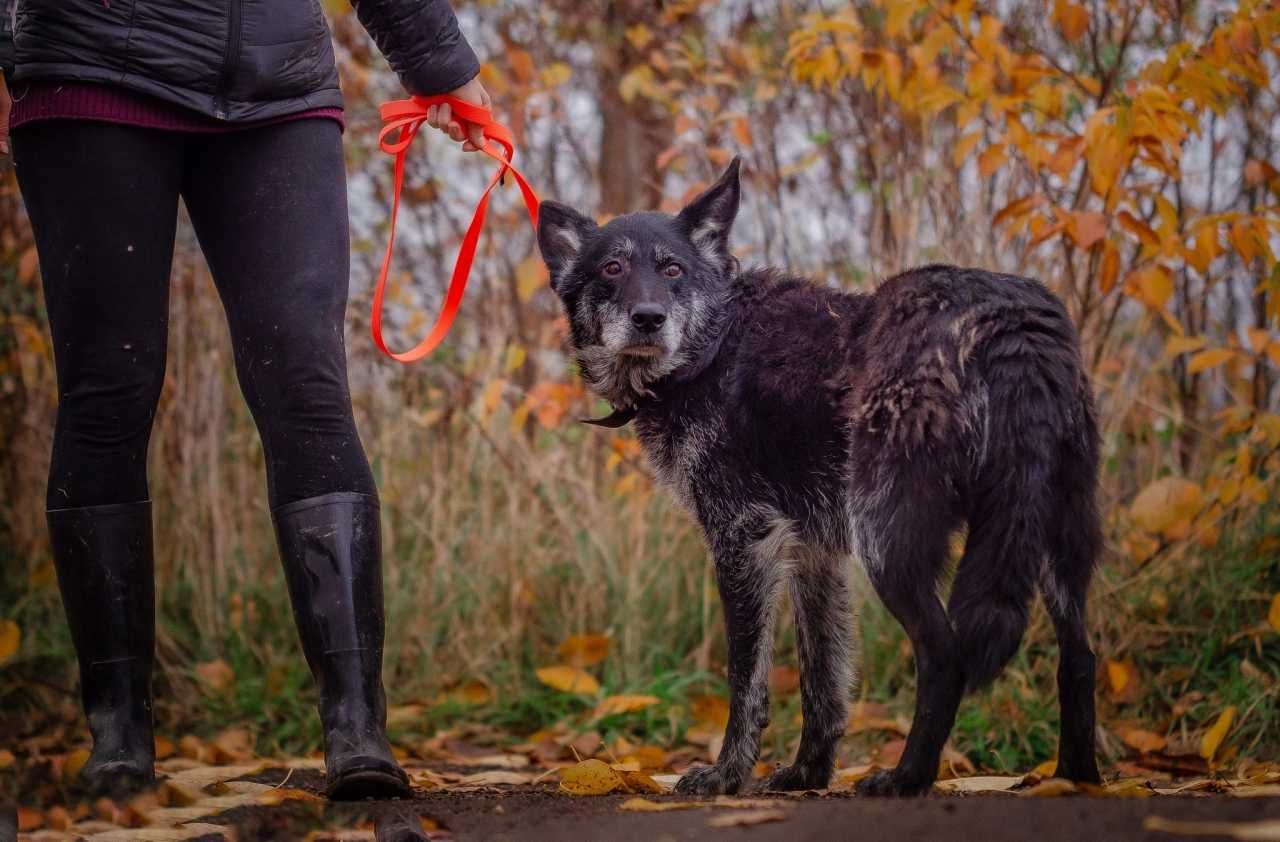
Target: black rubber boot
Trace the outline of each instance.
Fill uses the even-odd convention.
[[[359,493],[334,493],[282,505],[272,512],[295,618],[307,662],[318,685],[325,754],[328,797],[335,800],[403,797],[409,794],[408,778],[393,758],[385,736],[386,706],[381,676],[384,630],[379,511],[377,498]]]
[[[151,681],[154,652],[154,573],[150,501],[134,503],[53,510],[46,512],[58,581],[79,664],[83,704],[93,741],[93,750],[80,775],[86,785],[95,791],[120,794],[154,783],[154,743],[152,717]]]

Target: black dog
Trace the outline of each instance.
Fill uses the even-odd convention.
[[[1079,781],[1098,782],[1094,745],[1094,661],[1084,623],[1086,592],[1102,538],[1094,502],[1099,444],[1090,388],[1081,366],[1077,335],[1060,301],[1032,279],[934,265],[897,275],[872,294],[847,294],[769,270],[738,272],[727,241],[739,204],[739,166],[736,159],[718,182],[676,216],[636,212],[600,226],[562,203],[542,204],[538,243],[570,322],[572,348],[587,384],[615,407],[612,416],[594,422],[617,427],[632,420],[657,477],[698,518],[712,552],[725,616],[731,701],[728,728],[718,762],[681,777],[678,793],[736,793],[750,777],[769,712],[767,685],[775,612],[781,590],[788,586],[794,603],[801,674],[803,729],[796,761],[767,778],[765,788],[788,790],[826,787],[846,724],[853,646],[847,559],[854,555],[913,643],[919,685],[914,720],[900,764],[859,782],[860,793],[910,796],[930,789],[962,695],[993,681],[1019,646],[1037,585],[1052,617],[1060,646],[1059,687],[1062,720],[1058,775]],[[945,608],[938,594],[952,533],[967,526],[966,543]]]

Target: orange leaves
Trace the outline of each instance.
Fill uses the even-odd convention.
[[[1106,217],[1101,213],[1085,211],[1078,211],[1070,214],[1066,223],[1066,232],[1077,247],[1087,250],[1091,248],[1102,239],[1106,232]]]
[[[590,695],[597,695],[601,689],[599,683],[593,676],[578,668],[564,665],[556,665],[547,667],[539,668],[535,672],[538,680],[545,685],[563,692]]]
[[[1216,348],[1201,351],[1193,355],[1188,363],[1187,370],[1191,375],[1219,366],[1235,357],[1235,352],[1228,349]]]
[[[234,672],[225,661],[218,659],[196,665],[195,670],[196,676],[204,690],[211,695],[216,695],[226,692],[234,682],[235,676]]]
[[[1109,659],[1105,663],[1105,669],[1107,681],[1106,686],[1108,698],[1115,703],[1126,703],[1134,701],[1137,697],[1139,692],[1137,670],[1132,661],[1118,661]]]
[[[1186,526],[1203,507],[1203,494],[1199,485],[1192,481],[1176,477],[1164,477],[1148,485],[1135,499],[1130,508],[1130,515],[1141,528],[1150,533],[1169,533]]]
[[[569,664],[577,667],[590,666],[601,662],[607,657],[610,647],[610,641],[607,636],[601,635],[588,634],[571,636],[563,641],[559,647],[558,652],[559,656]]]
[[[1280,632],[1280,591],[1272,597],[1268,614],[1268,622],[1273,631]]]
[[[609,716],[637,712],[659,704],[660,698],[650,695],[616,695],[604,698],[595,708],[593,715],[597,719]]]
[[[1224,739],[1230,731],[1236,711],[1235,706],[1228,706],[1220,714],[1215,722],[1202,737],[1199,749],[1199,753],[1205,760],[1212,761]]]
[[[1084,36],[1087,32],[1089,20],[1089,12],[1084,6],[1065,0],[1055,0],[1053,18],[1066,41],[1075,41]]]
[[[1172,296],[1174,289],[1174,281],[1172,273],[1164,266],[1157,264],[1151,264],[1134,271],[1125,280],[1125,290],[1127,294],[1141,301],[1154,310],[1162,310]]]
[[[0,666],[10,660],[16,655],[21,643],[21,631],[19,627],[13,620],[3,619],[0,623]]]

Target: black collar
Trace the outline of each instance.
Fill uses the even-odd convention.
[[[691,364],[680,368],[663,378],[654,386],[672,385],[691,381],[704,372],[715,359],[729,330],[729,325],[722,325],[713,340],[705,347]],[[635,419],[643,405],[656,402],[656,398],[641,398],[635,405],[624,407],[613,407],[610,414],[601,418],[587,419],[580,419],[581,423],[613,429],[621,428]]]

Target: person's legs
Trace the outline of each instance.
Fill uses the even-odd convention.
[[[296,622],[307,660],[319,687],[329,793],[334,798],[407,795],[407,779],[392,758],[385,736],[385,704],[381,679],[383,630],[378,501],[372,476],[353,422],[347,383],[343,330],[349,268],[345,170],[338,126],[329,120],[311,119],[198,140],[182,192],[227,312],[239,380],[262,436],[267,464],[269,496]]]
[[[343,329],[347,301],[350,258],[344,162],[338,125],[328,119],[306,119],[248,131],[197,138],[182,192],[227,314],[239,382],[264,440],[271,508],[333,492],[377,493],[353,419],[348,389]]]
[[[38,249],[58,379],[59,398],[47,495],[48,523],[58,580],[80,668],[82,698],[95,746],[83,774],[95,786],[109,787],[152,779],[154,758],[150,688],[154,643],[154,595],[150,508],[146,475],[147,444],[164,374],[167,331],[168,288],[182,160],[181,140],[170,134],[100,123],[60,121],[25,126],[14,133],[15,164]]]

